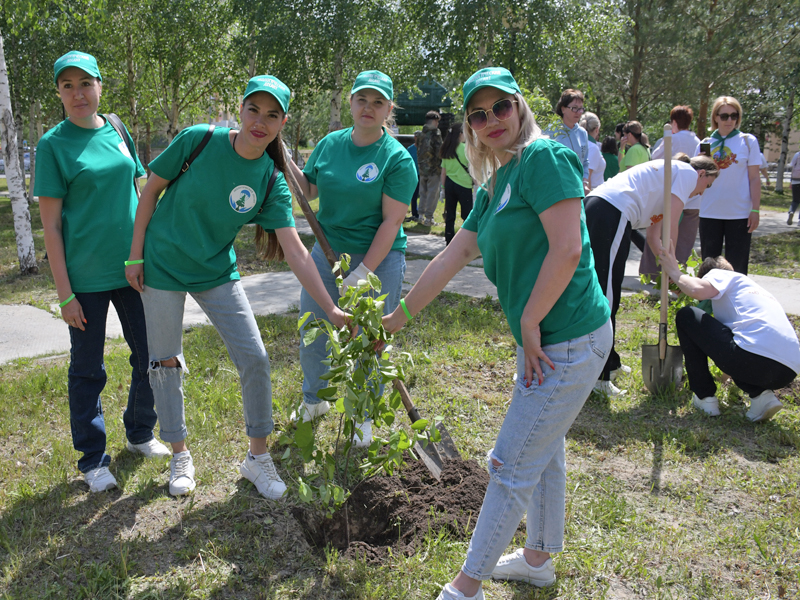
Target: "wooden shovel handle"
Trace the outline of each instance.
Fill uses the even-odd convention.
[[[663,141],[664,147],[664,177],[662,233],[662,246],[668,251],[670,247],[671,235],[671,190],[672,134],[671,125],[665,125]],[[668,314],[668,298],[669,280],[666,270],[662,264],[660,319],[660,325],[666,325]],[[664,360],[666,356],[667,343],[666,334],[666,327],[659,326],[659,360]]]

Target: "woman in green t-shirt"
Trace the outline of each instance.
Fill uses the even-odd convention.
[[[461,217],[465,221],[472,209],[473,203],[472,189],[473,181],[468,169],[464,142],[463,127],[461,123],[454,123],[444,138],[440,152],[442,160],[442,167],[441,178],[445,193],[445,240],[448,245],[455,234],[454,230],[457,204],[461,204]]]
[[[154,438],[153,431],[157,419],[147,369],[145,320],[140,296],[125,280],[123,264],[130,244],[137,201],[137,179],[145,174],[128,133],[122,125],[119,134],[106,117],[97,113],[102,90],[102,80],[95,57],[72,50],[54,63],[54,78],[67,118],[46,133],[38,144],[34,195],[38,195],[46,249],[60,303],[62,317],[69,327],[71,345],[68,393],[73,447],[83,454],[77,465],[93,493],[113,488],[118,484],[109,469],[110,457],[106,452],[106,431],[100,396],[107,380],[104,361],[104,345],[109,304],[113,303],[121,322],[124,337],[131,350],[131,382],[126,410],[123,415],[128,450],[149,457],[169,457],[169,450]]]
[[[346,253],[351,256],[350,270],[339,290],[321,247],[317,243],[311,253],[331,300],[336,301],[352,286],[372,272],[379,277],[382,285],[381,294],[386,294],[385,311],[390,312],[398,305],[405,268],[406,237],[402,224],[418,180],[413,158],[387,130],[393,108],[393,83],[388,76],[378,71],[364,71],[357,76],[351,91],[349,103],[354,126],[330,133],[319,142],[302,171],[291,161],[291,168],[307,199],[319,197],[318,220],[330,245],[337,254]],[[327,358],[326,336],[321,336],[307,346],[303,344],[301,334],[300,359],[304,377],[302,405],[292,418],[308,421],[329,411],[329,402],[319,400],[316,393],[327,384],[321,378],[329,369],[322,361]],[[320,312],[320,307],[305,290],[301,295],[300,314]],[[371,420],[360,425],[356,446],[367,446],[371,440]]]
[[[186,445],[187,431],[184,414],[183,378],[187,370],[182,350],[182,323],[186,292],[190,293],[210,319],[223,340],[240,376],[246,433],[250,448],[240,467],[241,474],[252,482],[263,497],[279,499],[286,489],[267,450],[267,436],[274,430],[269,359],[253,314],[240,281],[233,244],[241,228],[250,222],[257,225],[256,243],[267,259],[285,259],[302,284],[317,300],[336,327],[344,326],[344,314],[328,297],[312,260],[295,231],[289,190],[284,177],[287,167],[280,132],[285,123],[291,92],[280,80],[267,75],[250,79],[240,109],[241,129],[216,128],[187,170],[182,166],[203,141],[210,127],[203,125],[186,128],[150,165],[152,172],[138,206],[126,277],[142,295],[149,332],[150,378],[159,412],[160,437],[173,446],[169,487],[171,495],[185,495],[195,488],[193,460]]]
[[[609,307],[595,275],[583,209],[582,165],[573,150],[542,136],[532,113],[509,70],[490,66],[475,73],[462,87],[466,111],[465,130],[470,167],[481,185],[472,212],[448,247],[432,261],[398,309],[383,319],[387,331],[394,332],[435,297],[459,271],[481,254],[486,275],[494,284],[517,346],[517,375],[511,402],[488,462],[490,480],[462,571],[442,591],[438,600],[483,599],[482,579],[521,580],[543,587],[556,581],[550,553],[562,551],[565,520],[566,467],[564,446],[565,436],[592,389],[592,378],[599,376],[612,342]],[[527,509],[527,540],[524,548],[501,558]]]
[[[623,134],[620,141],[620,149],[618,160],[621,172],[650,160],[650,152],[646,137],[643,133],[641,124],[636,121],[629,121],[623,128]]]

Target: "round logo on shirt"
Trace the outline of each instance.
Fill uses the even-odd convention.
[[[248,186],[242,185],[233,189],[229,196],[229,202],[232,209],[239,213],[246,213],[254,207],[256,203],[256,195],[254,190]]]
[[[511,189],[510,184],[507,184],[499,203],[495,213],[496,214],[506,207],[510,199],[511,193]]]
[[[737,156],[728,146],[722,146],[715,151],[712,157],[720,169],[725,169],[735,163],[738,163]]]
[[[373,181],[378,178],[379,173],[379,169],[375,163],[369,163],[363,165],[357,170],[356,175],[357,179],[361,182],[368,183]]]

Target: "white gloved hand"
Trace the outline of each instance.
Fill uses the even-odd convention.
[[[442,200],[446,199],[445,198],[445,193],[444,186],[441,186],[440,191],[439,199]]]
[[[347,276],[343,281],[340,290],[340,295],[343,296],[349,287],[357,287],[359,280],[367,280],[368,275],[373,272],[361,262],[356,268],[351,270]]]

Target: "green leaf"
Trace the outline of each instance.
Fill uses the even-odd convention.
[[[337,396],[338,392],[338,388],[334,386],[328,387],[322,389],[318,391],[316,395],[320,398],[326,400],[330,400]]]
[[[313,446],[314,440],[314,436],[313,425],[311,421],[306,422],[300,422],[295,431],[294,439],[298,447],[305,449]]]
[[[412,424],[411,428],[416,431],[423,431],[428,425],[428,420],[423,418],[424,419],[420,419]]]
[[[286,460],[290,457],[291,452],[291,448],[287,447],[285,451],[281,457],[281,461]]]
[[[301,482],[298,490],[301,501],[308,503],[312,502],[313,496],[312,491],[310,487],[305,482]]]
[[[315,328],[306,330],[306,331],[303,337],[303,342],[305,346],[309,346],[318,338],[325,333],[320,329]]]
[[[300,329],[304,326],[303,325],[314,315],[310,312],[306,312],[305,314],[301,316],[298,320],[297,328]]]

